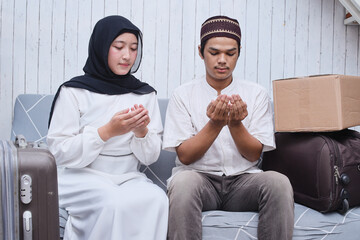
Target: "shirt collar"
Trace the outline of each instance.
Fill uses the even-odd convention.
[[[231,83],[225,88],[220,92],[223,94],[231,95],[235,86],[235,80],[233,76],[233,79]],[[217,96],[217,91],[210,85],[209,84],[206,80],[205,78],[205,81],[202,81],[205,89],[206,89],[207,92],[213,96]]]

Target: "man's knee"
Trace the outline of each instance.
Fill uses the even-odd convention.
[[[266,175],[265,185],[266,183],[266,188],[270,191],[271,191],[273,196],[283,197],[287,199],[292,200],[293,198],[293,190],[290,182],[288,178],[288,177],[283,174],[273,171],[267,171],[263,173]]]
[[[203,182],[203,177],[198,172],[192,171],[184,171],[175,175],[173,179],[171,180],[170,185],[168,191],[168,195],[170,199],[176,198],[177,200],[182,199],[187,202],[188,198],[192,198],[199,193],[200,190]]]

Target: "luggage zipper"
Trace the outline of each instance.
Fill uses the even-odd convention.
[[[330,146],[331,145],[334,152],[332,154],[331,152],[334,163],[334,168],[333,166],[335,182],[336,186],[339,184],[340,174],[338,165],[339,151],[339,150],[331,137],[327,136],[324,136],[324,140],[329,144],[329,148]],[[336,188],[332,191],[331,192],[332,204],[327,208],[330,209],[335,205],[337,205],[332,201],[338,202],[338,196],[339,194],[337,190],[337,187],[334,187]]]
[[[335,177],[336,185],[338,185],[340,177],[339,168],[339,166],[341,163],[340,159],[337,158],[340,158],[340,155],[338,147],[334,142],[332,139],[331,141],[334,147],[335,153],[334,163]]]
[[[339,170],[337,165],[334,165],[334,175],[336,183],[336,185],[338,185],[340,177],[340,175]]]
[[[333,149],[334,149],[334,153],[331,153],[334,163],[334,168],[333,166],[334,172],[334,176],[336,184],[337,186],[339,183],[340,175],[338,166],[338,162],[337,160],[339,156],[339,151],[336,145],[330,137],[326,136],[323,137],[323,138],[330,146],[330,143]]]
[[[335,190],[334,188],[334,193],[333,197],[334,201],[333,207],[334,205],[338,205],[340,203],[341,208],[338,206],[337,210],[342,214],[344,214],[349,208],[348,202],[346,198],[344,199],[343,200],[339,191],[338,192],[339,188],[336,186],[339,185],[339,180],[341,180],[341,176],[339,171],[339,167],[342,167],[343,164],[342,163],[340,154],[338,146],[334,142],[334,140],[330,138],[332,144],[334,148],[335,153],[334,164],[334,174],[336,185]]]
[[[338,147],[330,137],[329,139],[333,147],[335,153],[334,154],[334,174],[336,185],[340,184],[339,183],[340,175],[339,171],[339,167],[340,161],[338,161],[338,159],[340,156],[339,150]]]
[[[336,209],[339,213],[344,215],[349,209],[349,203],[348,201],[349,195],[346,189],[345,188],[339,189],[341,188],[336,186],[335,191],[336,195],[334,197],[337,201],[338,205],[337,209]],[[336,185],[338,185],[340,179],[342,182],[342,184],[344,184],[344,180],[343,182],[339,171],[339,167],[342,168],[344,167],[344,164],[340,154],[338,145],[333,142],[335,141],[331,139],[332,143],[333,143],[336,154],[336,159],[335,157],[334,165]]]

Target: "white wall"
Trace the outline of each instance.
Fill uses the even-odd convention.
[[[13,105],[17,95],[21,93],[54,93],[60,84],[74,76],[81,74],[87,55],[88,41],[94,24],[101,18],[108,15],[119,14],[129,18],[144,32],[144,56],[140,70],[136,75],[156,88],[160,97],[168,97],[175,87],[196,77],[204,74],[204,66],[197,53],[200,27],[204,20],[213,15],[222,14],[239,19],[243,33],[242,50],[235,75],[261,84],[271,92],[271,80],[296,76],[329,73],[360,75],[360,57],[359,26],[347,26],[343,24],[345,10],[337,0],[161,0],[0,0],[0,139],[8,139],[10,135]]]

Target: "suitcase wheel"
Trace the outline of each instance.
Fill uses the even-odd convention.
[[[341,181],[344,186],[348,185],[350,182],[350,177],[346,174],[342,173],[344,174],[341,174],[341,178],[340,176]]]
[[[349,204],[347,199],[343,199],[341,204],[338,210],[339,213],[343,215],[349,210]]]
[[[349,199],[350,198],[350,194],[349,193],[346,189],[342,189],[340,194],[340,198],[343,199]]]

